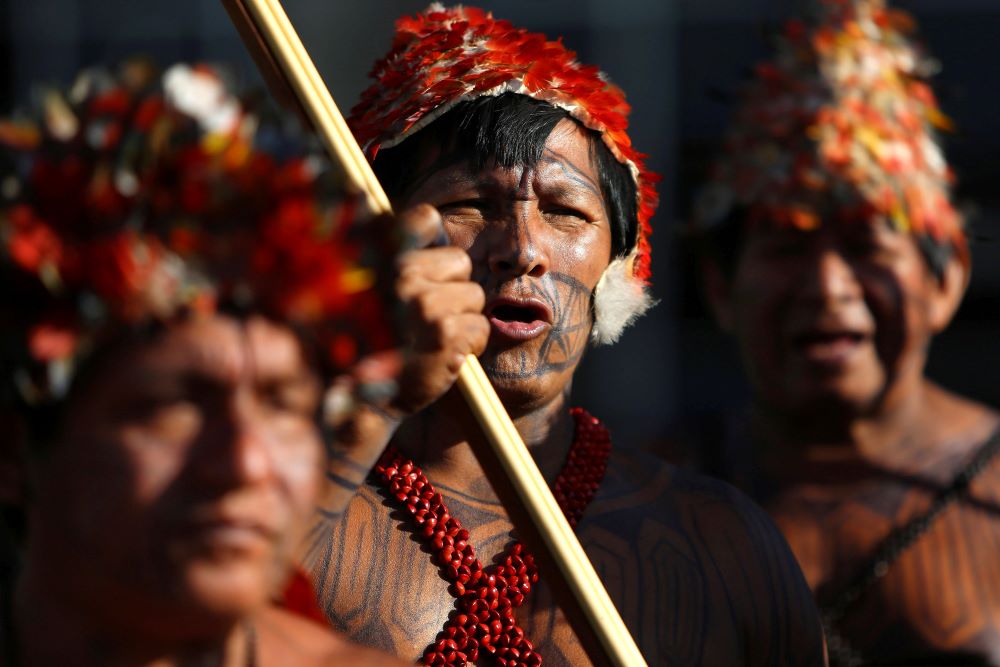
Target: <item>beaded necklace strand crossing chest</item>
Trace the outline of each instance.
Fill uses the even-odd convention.
[[[476,556],[474,547],[469,543],[469,533],[449,511],[442,497],[414,463],[390,448],[375,468],[374,476],[382,488],[405,508],[411,518],[415,532],[432,551],[434,560],[449,583],[449,591],[456,599],[456,608],[433,643],[424,652],[421,664],[463,666],[487,657],[500,667],[538,667],[543,660],[517,623],[514,611],[524,604],[539,576],[532,556],[519,541],[513,542],[493,565],[484,566]],[[604,478],[611,446],[609,433],[601,422],[580,408],[570,410],[575,422],[574,439],[564,464],[553,486],[553,494],[571,526],[576,527]]]
[[[866,593],[888,574],[891,566],[924,535],[929,531],[938,517],[949,507],[967,496],[972,483],[1000,453],[1000,429],[997,429],[979,448],[973,456],[953,478],[949,485],[937,494],[928,509],[894,529],[882,540],[872,555],[847,586],[830,602],[821,606],[821,616],[828,645],[830,667],[863,667],[868,663],[865,658],[839,630],[839,625]],[[956,657],[948,663],[958,665],[960,659]]]

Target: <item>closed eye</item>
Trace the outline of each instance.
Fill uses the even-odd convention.
[[[554,208],[548,209],[544,212],[548,215],[563,217],[571,217],[586,221],[590,221],[590,218],[584,212],[572,208],[563,207],[559,208]]]
[[[316,414],[317,406],[317,399],[311,385],[307,384],[276,385],[262,387],[260,391],[260,399],[264,405],[276,412],[295,415],[311,419]]]
[[[478,198],[470,198],[441,204],[440,203],[437,207],[440,212],[455,211],[465,209],[470,209],[480,211],[484,211],[488,209],[490,205],[484,199]]]

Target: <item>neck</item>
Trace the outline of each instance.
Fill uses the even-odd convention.
[[[463,418],[467,410],[457,395],[449,394],[448,398],[406,422],[397,433],[394,443],[400,450],[409,454],[420,465],[431,480],[437,480],[439,484],[467,490],[484,479],[482,469],[466,436],[467,428],[475,428],[470,419]],[[509,410],[513,423],[546,480],[551,483],[559,473],[573,439],[574,422],[568,411],[569,387],[546,404],[527,410]]]
[[[925,385],[921,383],[901,395],[885,400],[874,410],[859,412],[833,409],[829,404],[808,414],[789,414],[756,404],[752,412],[751,431],[753,439],[757,444],[763,474],[780,486],[785,483],[814,481],[819,482],[855,481],[890,470],[906,467],[916,459],[924,439],[919,435],[925,421]]]
[[[573,443],[574,431],[574,419],[570,416],[568,403],[569,387],[565,391],[557,396],[554,400],[538,409],[513,417],[514,424],[546,480],[551,483],[557,476]]]
[[[29,547],[29,557],[15,587],[12,615],[13,634],[16,638],[18,664],[47,666],[71,664],[85,666],[171,667],[194,664],[211,664],[226,667],[237,667],[248,663],[246,629],[238,621],[222,625],[212,635],[200,634],[194,639],[171,636],[167,633],[151,631],[145,625],[158,615],[155,610],[147,609],[130,616],[138,623],[131,625],[122,621],[124,614],[104,613],[93,604],[79,604],[56,586],[56,577],[47,576],[32,564]],[[114,605],[116,601],[106,598],[100,603]]]

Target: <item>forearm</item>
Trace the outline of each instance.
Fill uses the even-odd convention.
[[[361,404],[348,419],[337,428],[328,446],[328,462],[325,474],[325,486],[318,505],[318,513],[326,520],[338,520],[378,460],[401,421],[381,410],[366,404]]]

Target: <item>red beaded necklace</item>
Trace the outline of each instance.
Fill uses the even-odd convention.
[[[448,510],[441,496],[427,479],[421,469],[394,450],[389,449],[375,468],[376,476],[391,495],[403,504],[412,517],[418,534],[433,551],[435,560],[450,583],[449,592],[457,598],[457,612],[450,617],[435,642],[426,649],[421,662],[425,665],[464,665],[476,662],[481,653],[492,656],[499,667],[538,667],[543,661],[515,620],[514,610],[525,602],[539,576],[532,555],[518,542],[511,543],[498,564],[484,567],[476,556],[473,546],[468,543],[469,533]],[[579,407],[570,411],[576,422],[574,441],[553,488],[554,496],[571,526],[575,527],[597,491],[605,473],[611,446],[608,431],[598,420]]]

